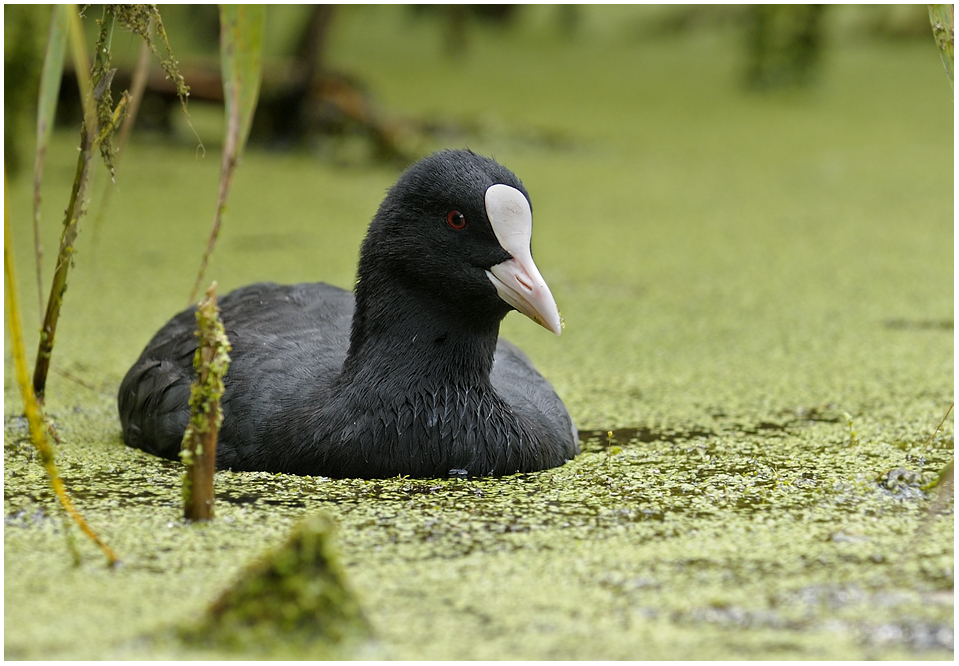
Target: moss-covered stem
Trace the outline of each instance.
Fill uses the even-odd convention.
[[[112,161],[111,173],[116,168],[133,127],[147,85],[151,54],[156,57],[167,76],[174,85],[181,104],[181,110],[189,126],[196,136],[186,106],[189,89],[179,71],[165,32],[159,11],[155,5],[114,5],[113,10],[117,23],[142,39],[140,53],[132,76],[131,87],[109,119],[110,126],[108,135],[114,132],[119,124],[119,133],[114,148],[108,146],[104,158]],[[94,219],[92,244],[96,246],[99,229],[109,207],[113,183],[107,183],[101,196],[98,216]],[[155,30],[167,52],[167,58],[163,58],[153,40]],[[204,151],[202,143],[197,135],[200,152]],[[123,124],[119,123],[121,115]]]
[[[32,442],[37,449],[54,493],[67,515],[75,521],[80,528],[103,552],[112,566],[120,561],[117,555],[103,542],[73,505],[67,493],[55,463],[54,450],[46,436],[48,428],[39,403],[29,382],[22,330],[22,319],[20,314],[11,229],[8,210],[8,200],[5,196],[4,225],[4,257],[6,284],[6,298],[8,309],[8,319],[13,346],[13,354],[18,384],[22,394]],[[7,190],[5,174],[5,195]]]
[[[132,77],[128,100],[116,143],[114,162],[114,169],[119,162],[135,122],[139,107],[143,97],[148,79],[151,50],[151,45],[145,38],[141,44],[140,52]],[[114,188],[113,182],[105,184],[100,201],[99,211],[93,222],[91,243],[95,248],[98,238],[98,233],[110,202],[110,196]]]
[[[224,388],[223,377],[228,369],[230,345],[221,322],[216,302],[216,281],[207,291],[204,299],[198,304],[196,313],[198,346],[194,359],[194,367],[197,373],[197,379],[192,386],[190,399],[191,417],[183,439],[181,456],[187,468],[184,477],[184,517],[191,521],[205,521],[214,518],[214,495],[213,480],[216,464],[216,447],[219,427],[223,419],[220,403]]]

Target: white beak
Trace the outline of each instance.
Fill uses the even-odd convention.
[[[488,188],[485,197],[487,214],[500,245],[511,255],[511,259],[492,266],[486,273],[501,298],[517,310],[557,335],[561,334],[562,322],[552,294],[532,259],[530,248],[532,217],[530,205],[526,198],[519,190],[504,184],[496,184]]]

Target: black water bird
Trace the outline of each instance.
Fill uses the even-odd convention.
[[[530,256],[531,208],[525,187],[512,172],[492,160],[464,150],[437,152],[410,167],[390,190],[371,223],[361,248],[355,294],[323,283],[305,283],[287,286],[264,282],[237,289],[220,299],[221,316],[233,348],[222,401],[224,416],[217,449],[217,468],[342,477],[376,478],[403,475],[422,477],[499,475],[545,469],[563,464],[578,452],[577,431],[566,408],[549,383],[517,347],[498,337],[500,321],[514,308],[558,335],[562,324],[553,297]],[[189,415],[188,402],[196,347],[194,307],[177,314],[154,336],[120,385],[118,403],[125,444],[168,459],[177,459]]]

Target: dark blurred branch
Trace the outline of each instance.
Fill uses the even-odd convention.
[[[822,20],[825,5],[752,5],[749,9],[748,43],[750,59],[747,74],[747,82],[752,88],[766,89],[809,85],[820,59],[822,42]]]
[[[325,71],[325,59],[324,55],[330,27],[335,13],[336,5],[314,5],[312,9],[299,45],[295,52],[295,67],[300,68],[299,77],[308,84]]]

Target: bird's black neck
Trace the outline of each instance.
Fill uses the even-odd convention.
[[[488,386],[499,329],[499,318],[487,317],[466,321],[463,314],[430,301],[428,296],[412,293],[396,284],[371,292],[358,286],[349,351],[340,381],[350,381],[361,375],[381,381],[405,379],[415,383],[451,384],[481,387]]]

